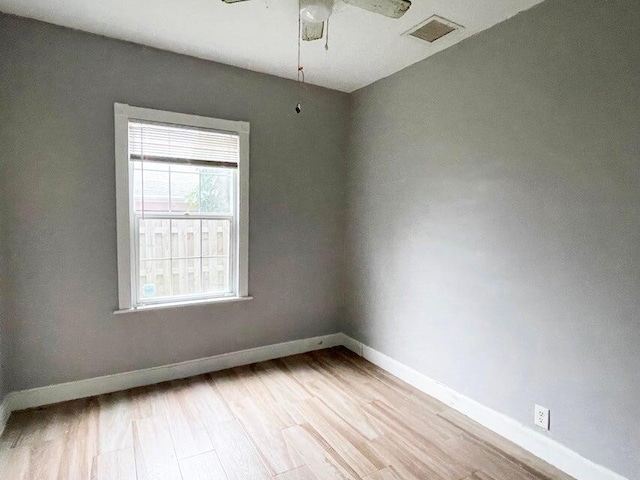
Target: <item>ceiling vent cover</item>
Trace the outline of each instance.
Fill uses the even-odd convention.
[[[433,16],[428,19],[422,24],[413,30],[409,32],[409,35],[431,43],[460,28],[460,26],[441,17]]]

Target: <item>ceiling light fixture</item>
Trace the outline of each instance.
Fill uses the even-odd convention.
[[[300,15],[303,21],[314,23],[321,23],[326,21],[332,13],[333,4],[333,0],[305,0],[301,2],[300,11]]]

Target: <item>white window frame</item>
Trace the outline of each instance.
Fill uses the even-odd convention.
[[[248,237],[249,215],[249,138],[250,126],[248,122],[226,120],[131,106],[126,104],[114,103],[115,136],[117,240],[119,309],[123,311],[146,308],[185,305],[199,303],[250,298],[248,292]],[[189,301],[178,298],[173,301],[170,297],[166,302],[153,304],[148,306],[137,304],[137,297],[135,276],[137,272],[135,222],[132,210],[133,200],[132,164],[129,159],[129,122],[139,120],[181,126],[205,128],[238,135],[240,148],[237,172],[237,188],[234,193],[237,207],[237,219],[233,229],[233,269],[236,273],[233,279],[232,294],[222,297],[218,295],[205,296]]]

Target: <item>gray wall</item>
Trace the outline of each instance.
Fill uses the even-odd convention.
[[[10,257],[12,366],[8,387],[22,389],[193,359],[257,346],[335,332],[342,301],[341,292],[345,166],[344,158],[349,101],[345,94],[308,86],[303,93],[304,115],[294,113],[299,91],[294,82],[14,17],[0,15],[0,108],[0,170],[6,181],[7,247]],[[113,102],[251,122],[250,223],[250,291],[253,301],[113,316],[117,301]]]
[[[5,293],[0,289],[0,404],[2,403],[8,391],[8,386],[6,380],[8,373],[8,345],[6,327],[6,322]],[[4,287],[1,283],[5,283],[0,280],[0,288]]]
[[[6,246],[6,202],[4,193],[6,189],[6,175],[0,175],[0,405],[8,392],[8,383],[6,380],[9,373],[9,338],[7,326],[7,320],[9,309],[7,303],[9,298],[8,295],[9,286],[8,277],[8,252]]]
[[[348,178],[348,250],[351,298],[348,332],[371,346],[470,397],[532,427],[534,402],[552,409],[550,436],[590,459],[631,478],[640,478],[640,3],[635,0],[547,1],[543,4],[355,94]]]

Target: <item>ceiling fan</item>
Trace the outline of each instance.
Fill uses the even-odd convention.
[[[301,34],[301,38],[305,41],[311,41],[321,39],[324,33],[325,23],[329,18],[333,10],[334,4],[338,1],[375,13],[392,18],[401,18],[411,6],[411,0],[300,0]],[[223,2],[230,4],[248,0],[223,0]]]

